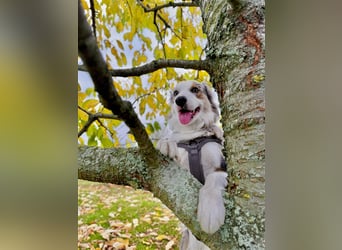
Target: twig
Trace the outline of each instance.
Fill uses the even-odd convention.
[[[157,17],[163,22],[167,29],[168,27],[175,35],[175,36],[181,40],[182,39],[172,28],[167,22],[158,12],[160,10],[164,8],[171,7],[198,7],[198,5],[192,2],[174,3],[170,2],[167,4],[161,5],[154,8],[149,8],[149,7],[142,4],[142,1],[138,0],[137,1],[138,5],[140,5],[144,10],[144,12],[154,12],[154,23],[157,28],[157,29],[160,34],[159,28],[156,22],[156,17]],[[161,42],[163,43],[161,36],[161,34],[160,33]]]
[[[91,113],[80,106],[78,104],[78,108],[90,116],[91,115],[93,114]]]
[[[97,118],[93,117],[94,116],[89,116],[88,121],[86,123],[78,133],[78,137],[80,137],[83,133],[87,131],[90,126]]]
[[[152,94],[153,93],[154,93],[159,90],[164,89],[162,88],[157,88],[152,91],[142,95],[136,98],[132,103],[133,106],[137,101],[138,101],[143,98]]]
[[[97,119],[97,121],[100,125],[101,126],[108,132],[110,133],[111,137],[113,137],[113,133],[112,132],[108,127],[104,125],[100,119]]]
[[[163,50],[164,58],[166,58],[165,42],[164,41],[160,30],[156,20],[157,14],[157,12],[154,12],[154,15],[153,22],[157,29],[157,31],[159,35]]]
[[[199,7],[198,4],[197,4],[193,2],[180,2],[178,3],[170,2],[166,4],[158,6],[153,7],[155,8],[150,8],[146,6],[145,6],[138,0],[139,5],[142,6],[145,12],[154,12],[160,10],[164,8],[173,7]]]
[[[163,17],[159,14],[157,14],[158,18],[164,23],[165,27],[170,29],[178,39],[182,40],[182,39],[172,28]]]
[[[109,129],[105,127],[99,119],[101,118],[105,119],[109,119],[122,120],[117,115],[111,114],[106,114],[98,112],[99,113],[92,113],[86,110],[79,106],[77,107],[88,115],[88,119],[86,123],[79,132],[78,135],[79,138],[83,133],[87,131],[87,130],[94,121],[98,121],[105,129],[109,130]]]

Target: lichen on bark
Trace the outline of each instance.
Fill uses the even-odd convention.
[[[126,148],[119,148],[103,149],[95,147],[84,147],[79,147],[79,155],[78,160],[79,164],[78,173],[78,178],[94,181],[104,182],[125,185],[129,185],[136,188],[146,187],[149,176],[144,162],[138,149],[134,148],[124,149]]]

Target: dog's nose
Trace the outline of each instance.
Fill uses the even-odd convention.
[[[186,103],[187,100],[186,97],[182,96],[178,96],[180,97],[177,97],[175,101],[178,106],[183,107]]]

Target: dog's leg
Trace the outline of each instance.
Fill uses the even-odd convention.
[[[210,174],[206,177],[205,184],[200,190],[199,197],[198,212],[197,214],[202,230],[206,232],[211,234],[215,232],[224,224],[225,214],[225,208],[222,193],[227,185],[227,172],[214,172]]]
[[[175,141],[167,139],[160,139],[157,144],[157,149],[160,150],[161,153],[170,157],[171,158],[175,158],[177,154],[177,145]]]
[[[182,237],[180,244],[180,250],[211,250],[205,244],[195,238],[195,237],[191,232],[189,229],[185,228],[183,232]]]

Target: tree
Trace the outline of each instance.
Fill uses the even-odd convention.
[[[147,1],[125,1],[131,14],[131,18],[140,18],[141,22],[152,21],[151,28],[155,30],[161,46],[156,49],[154,55],[158,60],[141,65],[148,60],[140,53],[135,53],[132,69],[107,69],[111,59],[107,56],[106,61],[102,57],[93,33],[98,34],[97,39],[103,39],[103,44],[109,43],[102,36],[111,36],[104,25],[99,33],[101,26],[93,19],[93,30],[85,18],[83,8],[79,4],[79,54],[85,66],[80,66],[80,70],[87,70],[91,76],[103,107],[101,113],[97,113],[94,102],[86,109],[80,106],[81,112],[88,113],[90,119],[80,119],[80,129],[86,130],[94,126],[91,132],[87,132],[90,137],[90,145],[97,143],[109,134],[109,125],[113,127],[118,124],[104,124],[98,118],[109,116],[111,122],[118,120],[125,121],[139,148],[100,148],[83,146],[79,148],[79,178],[84,179],[143,187],[149,190],[164,203],[192,230],[195,235],[213,249],[261,249],[265,247],[264,237],[265,209],[265,146],[264,139],[265,117],[264,88],[265,69],[264,2],[255,0],[243,1],[236,0],[224,1],[211,1],[200,0],[189,2],[161,2],[153,6]],[[194,215],[196,210],[198,193],[200,185],[190,174],[182,170],[173,162],[156,151],[147,133],[158,128],[158,124],[147,125],[145,129],[134,110],[131,102],[122,100],[120,96],[123,92],[121,86],[113,80],[113,76],[133,77],[131,84],[142,98],[152,98],[162,103],[165,99],[157,95],[164,86],[158,86],[143,92],[141,80],[137,76],[149,73],[151,86],[165,77],[171,81],[178,78],[174,67],[208,71],[213,86],[219,94],[222,117],[221,121],[224,130],[226,159],[228,166],[229,182],[226,197],[226,216],[225,225],[213,235],[208,235],[201,231]],[[165,43],[184,33],[178,30],[189,29],[190,20],[185,27],[182,17],[184,5],[201,12],[204,32],[208,40],[204,60],[200,50],[195,50],[191,57],[185,49],[190,43],[180,36],[172,48]],[[143,31],[132,23],[131,30],[123,34],[123,39],[134,42],[134,33],[146,44],[145,50],[151,44]],[[112,46],[111,50],[120,65],[125,65],[125,53],[119,54]],[[147,99],[143,102],[140,98],[140,113],[145,114],[147,104],[152,110],[154,104]],[[173,13],[180,24],[170,18],[165,10],[171,7],[177,8]],[[124,21],[118,23],[113,15],[110,20],[117,24],[116,29],[125,32]],[[97,6],[92,14],[101,12],[104,6]],[[179,54],[171,53],[180,43]],[[125,46],[117,39],[116,44],[120,49]],[[123,11],[115,1],[115,11]],[[114,4],[109,1],[102,1],[107,7]],[[104,146],[118,143],[106,140]],[[171,55],[177,55],[176,59],[166,59]],[[184,77],[196,77],[192,72]],[[205,75],[201,72],[198,77],[204,79]],[[98,122],[95,127],[92,122]]]

